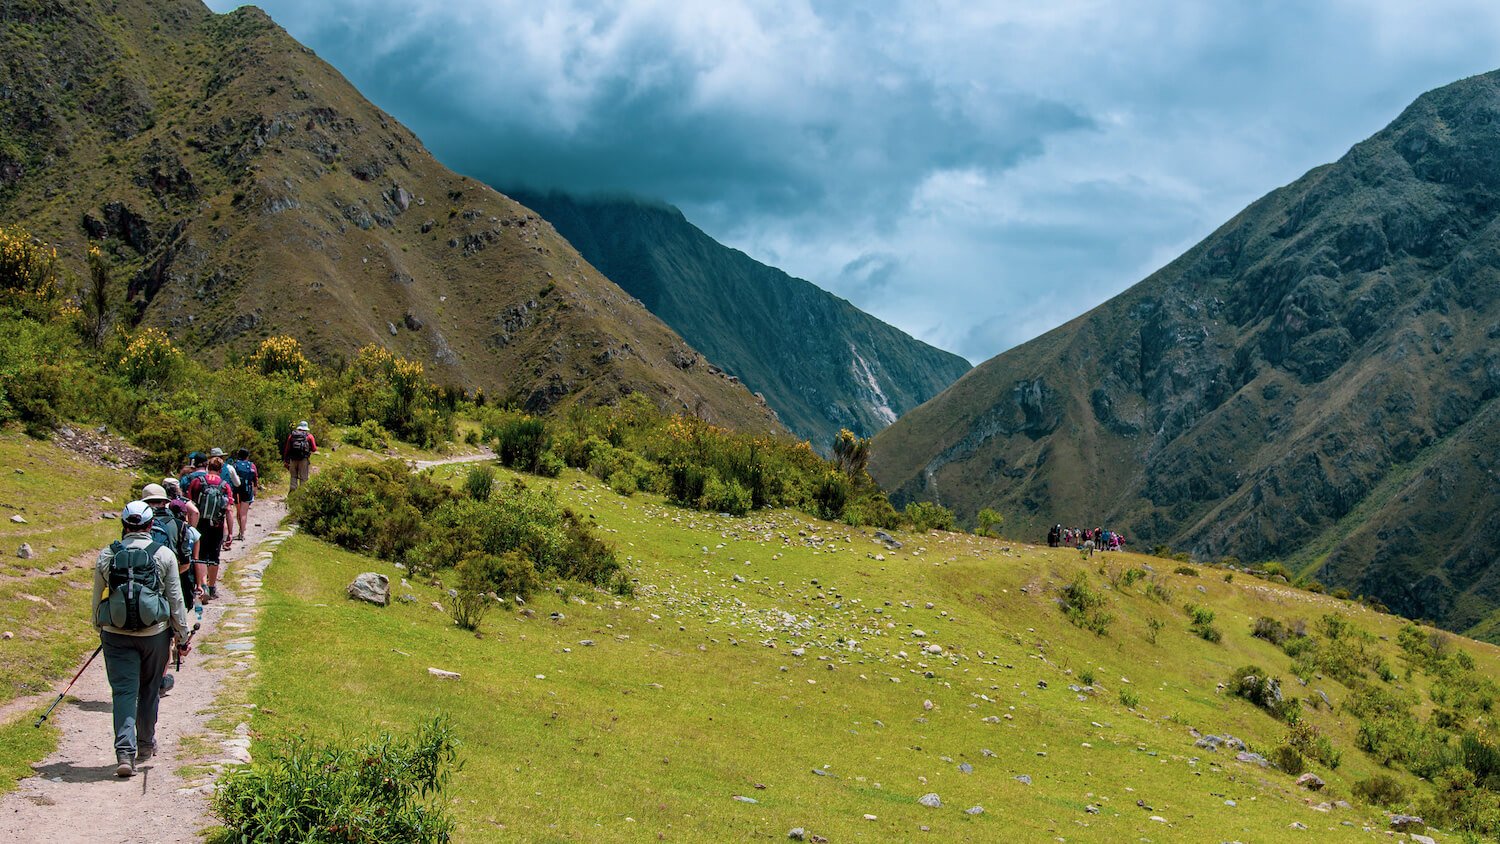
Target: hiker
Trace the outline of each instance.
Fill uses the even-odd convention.
[[[201,535],[201,549],[200,556],[194,566],[199,582],[204,585],[206,591],[202,598],[204,604],[217,598],[216,586],[221,552],[231,547],[224,535],[228,512],[234,505],[233,490],[221,475],[222,459],[210,456],[203,474],[196,473],[186,491],[199,510],[198,529]]]
[[[179,479],[179,486],[186,491],[194,478],[204,474],[207,456],[200,452],[195,451],[188,456],[188,465],[185,466]]]
[[[302,420],[286,439],[282,448],[282,458],[290,476],[290,491],[295,491],[301,483],[308,479],[310,470],[310,456],[318,451],[315,439],[311,433],[308,422]]]
[[[199,518],[199,512],[195,504],[184,495],[178,478],[167,477],[163,479],[162,484],[169,498],[169,506],[181,513],[188,525],[196,528]]]
[[[114,742],[118,777],[133,777],[135,765],[149,760],[156,751],[156,729],[161,678],[170,655],[172,632],[176,632],[182,655],[191,650],[183,600],[173,551],[152,540],[153,508],[144,501],[131,501],[122,512],[123,538],[100,551],[96,564],[93,589],[93,623],[100,630],[101,646],[112,695]]]
[[[250,451],[245,448],[240,448],[236,451],[232,466],[239,482],[234,485],[238,530],[235,540],[244,541],[250,505],[253,501],[259,484],[258,468],[250,458]]]
[[[1047,539],[1049,546],[1054,548],[1058,547],[1061,540],[1062,530],[1061,525],[1057,524],[1049,531]]]
[[[194,608],[197,589],[191,562],[196,558],[200,534],[186,519],[184,503],[191,507],[191,503],[174,501],[164,484],[146,484],[140,497],[153,508],[151,535],[153,541],[173,551],[182,592],[184,609],[189,612]],[[160,689],[163,695],[172,690],[175,680],[165,667]]]
[[[212,447],[209,453],[209,459],[217,458],[224,464],[220,472],[222,477],[236,493],[238,500],[238,491],[241,483],[234,464],[220,447]],[[224,542],[224,550],[229,550],[235,531],[237,508],[231,508],[226,515],[226,528]],[[238,532],[243,533],[243,528]]]

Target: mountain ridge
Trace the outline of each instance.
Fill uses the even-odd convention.
[[[1170,544],[1205,558],[1290,559],[1319,580],[1377,597],[1402,613],[1467,630],[1500,606],[1500,571],[1474,555],[1500,527],[1500,497],[1492,463],[1500,435],[1468,422],[1488,412],[1500,390],[1500,242],[1496,118],[1500,113],[1500,73],[1488,73],[1424,94],[1387,127],[1340,158],[1257,200],[1174,261],[1113,299],[1032,341],[992,359],[875,438],[871,471],[901,499],[935,498],[970,516],[981,506],[998,504],[1034,532],[1054,522],[1115,525],[1143,545]],[[1385,478],[1407,467],[1411,489],[1368,504],[1369,519],[1315,558],[1302,550],[1357,509]],[[1418,455],[1445,442],[1450,459],[1416,469]],[[1440,507],[1442,487],[1469,507]],[[1445,530],[1427,526],[1441,511]]]
[[[88,245],[99,245],[127,275],[131,320],[164,328],[193,351],[218,359],[276,333],[290,333],[325,363],[349,358],[363,344],[377,343],[425,364],[436,381],[463,385],[538,413],[573,403],[609,403],[630,392],[645,392],[660,407],[746,430],[780,431],[772,413],[740,385],[713,371],[698,352],[587,263],[550,226],[520,204],[439,164],[409,130],[365,99],[345,79],[253,6],[217,16],[196,0],[121,0],[115,3],[39,1],[7,8],[0,85],[15,94],[0,104],[0,216],[59,246],[65,263],[77,270]]]
[[[509,191],[551,222],[587,259],[721,367],[762,395],[792,430],[825,451],[841,427],[867,437],[933,395],[969,369],[968,361],[922,342],[864,312],[846,300],[718,242],[692,224],[678,208],[658,200],[606,194],[582,197],[557,192]]]

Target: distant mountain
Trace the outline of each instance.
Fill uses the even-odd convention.
[[[792,431],[825,451],[841,427],[869,436],[946,387],[970,368],[966,360],[917,340],[805,280],[790,276],[716,241],[687,221],[679,210],[664,203],[620,197],[576,197],[560,193],[510,192],[550,222],[586,259],[718,365],[762,395]]]
[[[1345,155],[1257,201],[1170,265],[1086,315],[981,365],[953,386],[875,438],[872,472],[902,499],[937,499],[968,516],[987,504],[1012,514],[1011,526],[1037,537],[1050,523],[1117,526],[1144,549],[1163,542],[1205,558],[1280,559],[1329,584],[1376,596],[1396,610],[1462,630],[1481,623],[1500,603],[1500,281],[1500,71],[1464,80],[1422,96],[1389,126]]]
[[[63,259],[78,268],[88,241],[100,244],[128,271],[133,314],[209,357],[247,348],[272,333],[291,333],[325,362],[348,356],[362,344],[378,343],[426,363],[436,380],[473,386],[537,412],[572,403],[601,403],[638,390],[666,409],[691,411],[722,424],[753,430],[782,430],[772,415],[746,388],[713,371],[697,351],[587,263],[547,224],[527,208],[438,164],[411,132],[367,101],[335,71],[252,6],[217,16],[195,0],[33,0],[0,4],[0,223],[21,225],[62,247]]]

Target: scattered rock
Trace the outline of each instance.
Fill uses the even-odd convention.
[[[457,680],[461,678],[461,674],[433,667],[428,667],[429,674],[440,679],[453,680]]]
[[[1398,832],[1418,832],[1425,831],[1426,826],[1425,821],[1421,817],[1407,814],[1396,814],[1391,816],[1390,824],[1391,829]]]
[[[942,804],[938,793],[928,793],[919,798],[917,802],[924,806],[932,808],[940,808]]]
[[[1028,785],[1032,785],[1032,780],[1030,776],[1025,774],[1014,777],[1015,780],[1023,784]]]
[[[1318,791],[1325,787],[1325,781],[1317,775],[1311,772],[1307,772],[1298,777],[1295,784],[1313,791]]]
[[[968,774],[973,773],[973,766],[967,762],[963,762],[958,765],[958,769],[961,773]]]
[[[1256,765],[1263,768],[1269,767],[1269,761],[1259,754],[1246,751],[1242,751],[1236,754],[1236,760],[1244,763]]]
[[[29,543],[22,543],[17,552],[17,556],[22,559],[33,559],[36,555]]]
[[[349,585],[346,589],[347,596],[352,599],[363,601],[381,606],[388,606],[390,599],[389,578],[382,574],[371,572],[366,572],[358,575]]]
[[[755,804],[759,802],[755,799],[747,796],[739,795],[734,795],[733,799],[742,803]]]
[[[26,519],[18,514],[17,514],[10,517],[10,522],[18,524],[26,524],[28,523]]]
[[[1308,826],[1299,821],[1295,821],[1288,825],[1290,829],[1307,830]]]
[[[787,836],[788,839],[796,841],[804,841],[806,838],[806,833],[803,827],[794,827],[788,831]]]
[[[11,640],[14,636],[13,632],[7,630],[0,634],[0,640]]]
[[[1422,834],[1412,833],[1408,835],[1409,841],[1414,842],[1417,844],[1438,844],[1432,837]]]
[[[984,813],[983,807],[977,805],[965,810],[965,814],[976,816]]]

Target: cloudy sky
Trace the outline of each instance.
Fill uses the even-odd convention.
[[[850,0],[620,0],[259,0],[259,5],[421,137],[445,165],[500,186],[629,192],[669,200],[715,238],[811,281],[929,342],[979,362],[1083,312],[1158,268],[1252,201],[1376,132],[1422,91],[1500,66],[1500,4],[1489,0],[1245,0],[1241,2],[1068,0],[861,2]],[[208,0],[220,12],[240,3]]]

